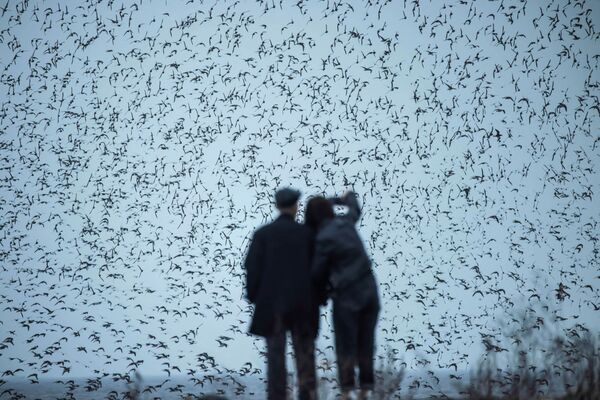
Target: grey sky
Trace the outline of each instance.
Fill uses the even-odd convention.
[[[272,194],[279,185],[294,185],[306,195],[340,192],[350,185],[358,192],[365,211],[358,227],[374,261],[383,307],[378,330],[379,357],[390,347],[414,369],[470,368],[484,350],[481,334],[493,335],[499,344],[510,345],[500,334],[511,330],[520,311],[547,308],[546,320],[566,329],[578,323],[597,330],[599,298],[597,172],[600,119],[598,96],[598,2],[532,2],[419,2],[392,1],[385,5],[372,2],[282,2],[262,15],[267,2],[103,2],[97,5],[50,1],[32,2],[18,15],[19,3],[11,2],[0,21],[1,127],[2,258],[0,279],[2,338],[14,338],[0,353],[0,363],[8,370],[23,365],[12,356],[34,363],[19,376],[41,371],[44,359],[53,362],[44,376],[63,376],[56,362],[69,359],[67,377],[129,371],[131,360],[144,360],[139,369],[146,375],[164,375],[162,361],[203,374],[197,356],[207,351],[221,368],[239,370],[247,360],[262,370],[262,340],[246,336],[250,308],[243,298],[243,256],[251,231],[274,216]],[[319,341],[320,359],[334,356],[326,315]],[[570,295],[562,303],[555,296],[562,282]],[[232,337],[226,347],[218,347],[218,336]]]

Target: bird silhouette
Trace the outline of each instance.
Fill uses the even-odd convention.
[[[284,183],[299,186],[304,194],[333,194],[350,186],[360,195],[364,213],[357,226],[373,260],[383,302],[377,333],[399,367],[426,372],[403,383],[432,397],[441,397],[443,381],[463,383],[476,355],[503,353],[524,342],[517,335],[521,310],[531,317],[533,329],[540,330],[552,321],[566,338],[584,337],[599,318],[597,211],[594,207],[599,120],[598,73],[597,2],[571,1],[530,2],[513,0],[441,2],[370,0],[359,6],[352,2],[219,1],[212,4],[191,0],[182,8],[162,4],[101,2],[36,4],[7,1],[0,9],[2,57],[0,68],[0,179],[1,191],[0,357],[3,393],[18,399],[23,387],[10,386],[19,379],[32,387],[51,379],[69,391],[98,392],[110,382],[134,385],[141,371],[161,378],[142,382],[140,392],[163,398],[173,393],[222,393],[234,398],[263,398],[262,351],[246,331],[252,307],[244,302],[242,257],[253,229],[273,218],[272,192]],[[321,335],[316,348],[318,370],[327,385],[335,385],[334,351],[329,310],[323,310]],[[573,366],[555,364],[556,377]],[[551,380],[539,374],[538,384],[545,387]],[[83,385],[72,379],[87,376]],[[382,350],[377,361],[387,361]]]

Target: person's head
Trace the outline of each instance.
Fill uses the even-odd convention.
[[[298,203],[296,202],[293,204],[288,206],[282,207],[284,206],[276,206],[278,210],[281,214],[291,215],[291,216],[295,217],[298,209]]]
[[[305,224],[315,230],[320,226],[323,221],[334,218],[335,215],[333,207],[329,200],[321,196],[316,196],[311,198],[308,202],[306,206],[305,213]]]
[[[275,203],[277,208],[281,214],[286,214],[295,217],[298,209],[298,200],[300,196],[300,192],[297,190],[289,188],[282,188],[276,192],[275,197]]]

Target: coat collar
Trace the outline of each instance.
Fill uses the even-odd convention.
[[[294,216],[291,215],[286,213],[280,213],[278,217],[275,219],[279,220],[286,219],[291,220],[295,220]]]

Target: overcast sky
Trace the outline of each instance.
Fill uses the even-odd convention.
[[[25,368],[17,376],[86,376],[129,371],[136,365],[145,375],[179,374],[190,368],[199,374],[215,371],[202,363],[202,352],[214,357],[217,367],[239,371],[247,361],[263,370],[263,340],[246,335],[251,310],[243,298],[243,259],[252,230],[276,216],[271,197],[278,186],[291,185],[303,191],[302,206],[310,194],[338,194],[353,186],[364,208],[359,230],[373,260],[383,306],[377,331],[378,357],[390,348],[414,370],[467,369],[486,351],[484,340],[507,348],[524,311],[540,316],[558,332],[579,324],[597,331],[599,325],[597,168],[600,119],[598,92],[598,3],[536,2],[404,2],[255,2],[140,2],[131,5],[114,2],[76,6],[72,2],[9,3],[0,20],[1,107],[0,152],[1,231],[0,316],[4,345],[0,357],[4,369]],[[333,358],[329,311],[324,309],[318,359]]]

